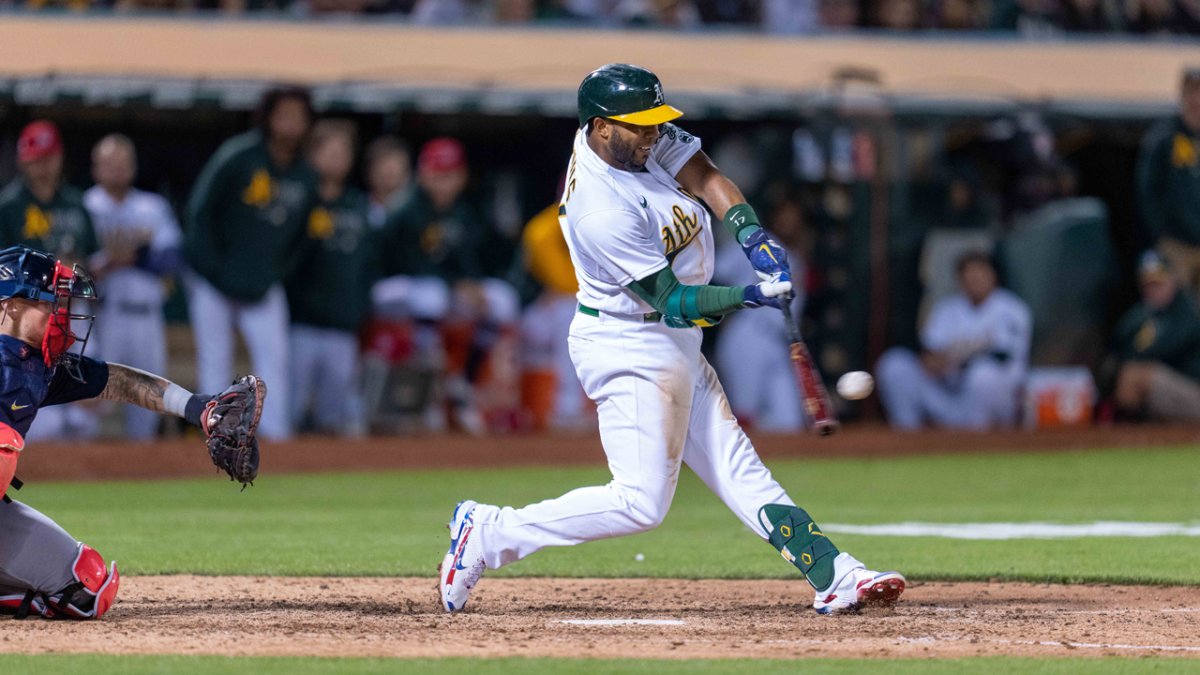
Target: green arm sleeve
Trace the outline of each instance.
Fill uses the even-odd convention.
[[[648,276],[630,283],[627,287],[657,311],[667,316],[691,321],[728,314],[743,308],[745,286],[732,287],[709,285],[694,286],[681,284],[669,266]]]

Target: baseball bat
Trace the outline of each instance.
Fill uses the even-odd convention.
[[[804,409],[811,423],[812,428],[821,436],[828,436],[837,431],[840,426],[821,376],[793,318],[791,310],[791,294],[781,301],[781,308],[787,327],[792,365],[802,396]]]

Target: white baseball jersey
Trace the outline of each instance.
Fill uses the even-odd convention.
[[[624,287],[670,265],[681,283],[694,286],[709,283],[714,267],[714,243],[709,214],[699,200],[681,187],[674,177],[701,146],[700,140],[671,124],[665,124],[658,142],[653,146],[644,171],[632,172],[611,167],[588,146],[583,129],[577,133],[560,210],[560,220],[579,284],[578,300],[583,305],[612,314],[640,314],[654,309]]]
[[[922,344],[927,349],[964,357],[983,351],[1008,353],[1006,365],[1012,369],[1023,370],[1027,365],[1030,347],[1032,324],[1030,311],[1024,301],[1007,289],[997,288],[978,306],[974,306],[962,292],[943,299],[936,303],[922,332]]]
[[[105,237],[118,232],[143,237],[149,242],[151,250],[157,252],[181,246],[182,234],[168,202],[158,194],[132,188],[122,201],[118,202],[100,186],[94,186],[85,192],[84,203],[92,217],[97,235],[103,243]],[[115,271],[103,280],[101,292],[105,302],[160,306],[165,300],[165,290],[161,278],[153,273],[133,266]]]

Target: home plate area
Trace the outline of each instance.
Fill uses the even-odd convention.
[[[715,580],[484,578],[465,612],[451,616],[439,611],[434,578],[318,578],[150,576],[125,578],[117,605],[101,622],[8,621],[0,635],[0,651],[32,653],[71,652],[329,656],[546,656],[607,658],[804,657],[952,657],[999,654],[1084,656],[1157,654],[1194,657],[1200,654],[1200,589],[1179,587],[1075,586],[998,583],[912,583],[896,608],[834,617],[817,616],[810,607],[812,592],[799,580]]]

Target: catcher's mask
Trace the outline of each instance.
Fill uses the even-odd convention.
[[[51,304],[51,313],[41,346],[44,362],[49,367],[63,366],[74,379],[83,381],[78,358],[83,352],[91,332],[95,315],[73,312],[72,307],[74,299],[93,300],[97,298],[93,281],[89,274],[78,265],[68,267],[49,254],[24,246],[15,246],[0,250],[0,299],[21,298]],[[86,322],[86,328],[81,335],[74,330],[77,322]],[[78,345],[77,351],[72,354],[67,351],[74,345]]]

